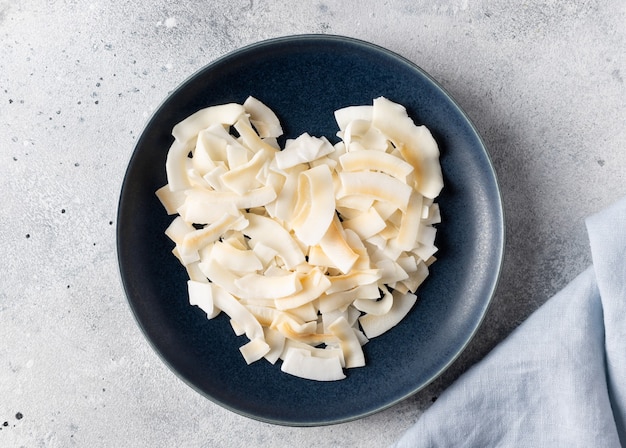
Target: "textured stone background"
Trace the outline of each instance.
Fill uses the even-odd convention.
[[[0,447],[126,446],[173,447],[307,446],[312,447],[385,446],[399,437],[452,381],[480,359],[542,303],[591,263],[583,219],[626,193],[626,59],[626,3],[620,0],[556,2],[506,0],[495,2],[467,0],[429,1],[365,1],[191,0],[186,2],[87,0],[0,0]],[[388,410],[352,423],[318,428],[284,428],[249,420],[216,406],[186,386],[157,358],[134,322],[120,284],[115,247],[116,206],[123,176],[135,143],[148,117],[172,89],[202,66],[233,49],[267,38],[299,33],[333,33],[365,39],[399,53],[424,68],[453,95],[475,123],[487,144],[500,180],[508,229],[506,258],[497,295],[477,336],[454,366],[422,392]]]

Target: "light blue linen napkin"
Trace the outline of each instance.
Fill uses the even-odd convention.
[[[592,255],[593,264],[542,306],[480,362],[465,373],[442,394],[439,398],[397,442],[394,447],[615,447],[626,446],[626,197],[609,208],[586,220]]]

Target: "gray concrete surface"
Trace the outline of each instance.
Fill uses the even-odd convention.
[[[620,0],[555,2],[506,0],[376,1],[298,1],[256,0],[206,1],[0,0],[0,447],[174,447],[310,446],[317,447],[385,446],[398,438],[451,382],[480,359],[524,319],[591,262],[583,219],[626,194],[626,3]],[[508,227],[507,254],[499,288],[480,333],[453,367],[422,392],[392,408],[359,421],[321,428],[284,428],[249,420],[216,406],[186,386],[156,357],[134,322],[120,284],[115,247],[116,208],[122,178],[135,143],[150,113],[178,83],[213,59],[243,45],[276,36],[302,33],[333,33],[368,40],[402,54],[425,69],[449,91],[472,118],[488,146],[500,179]]]

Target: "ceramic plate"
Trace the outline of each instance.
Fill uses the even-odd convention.
[[[416,393],[443,372],[462,351],[478,329],[496,287],[503,255],[504,229],[500,194],[491,162],[479,135],[459,106],[429,75],[412,63],[394,53],[365,42],[335,36],[309,35],[273,39],[248,46],[218,59],[189,78],[167,97],[147,124],[132,155],[122,187],[117,220],[117,242],[120,271],[129,304],[142,331],[165,363],[189,385],[211,400],[235,412],[262,421],[286,425],[309,426],[345,422],[380,411]],[[173,245],[163,233],[173,218],[167,215],[153,192],[166,183],[165,158],[172,140],[171,129],[176,123],[201,108],[228,102],[242,102],[251,94],[274,110],[282,122],[286,138],[294,138],[304,132],[337,141],[333,111],[349,105],[371,104],[372,99],[382,95],[405,106],[415,123],[428,125],[440,147],[445,186],[438,200],[443,218],[437,233],[438,261],[431,267],[431,275],[418,291],[419,302],[396,328],[364,345],[367,366],[348,370],[346,380],[331,383],[309,381],[282,373],[279,366],[263,361],[247,366],[237,349],[247,340],[235,336],[224,314],[209,322],[201,310],[188,304],[185,271],[171,253]]]

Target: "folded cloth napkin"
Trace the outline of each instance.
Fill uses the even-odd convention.
[[[439,398],[397,442],[394,447],[626,447],[626,197],[609,208],[586,220],[592,255],[592,265],[536,311],[489,354],[452,384]]]

